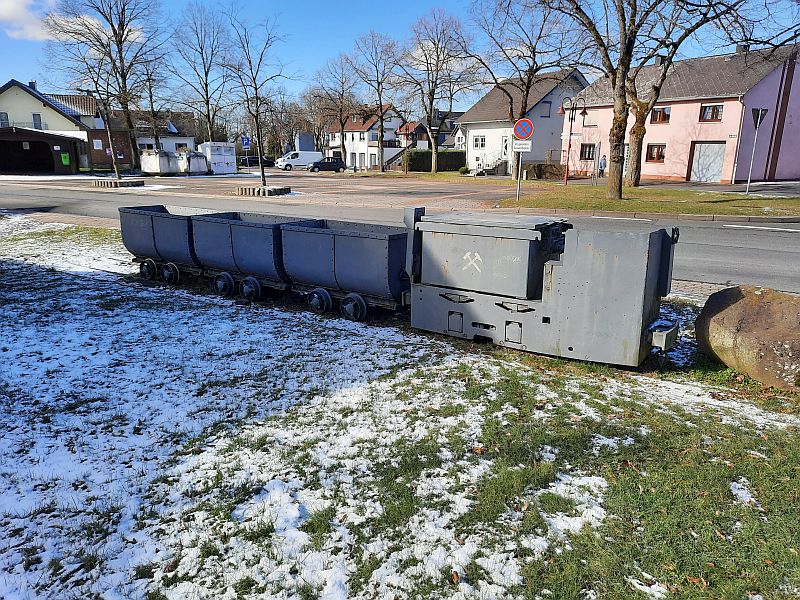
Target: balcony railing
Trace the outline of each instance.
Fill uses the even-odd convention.
[[[40,122],[36,123],[32,122],[14,121],[8,122],[0,119],[0,127],[17,127],[35,129],[41,130],[45,130],[49,129],[47,122]]]
[[[385,139],[383,142],[383,148],[400,148],[401,144],[399,139]],[[378,147],[378,140],[369,140],[368,146],[373,147]]]

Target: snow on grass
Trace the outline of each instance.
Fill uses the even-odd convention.
[[[633,406],[680,418],[715,414],[717,423],[742,423],[780,430],[795,425],[795,417],[770,413],[699,386],[636,376],[602,377],[564,376],[469,352],[396,327],[361,324],[266,305],[245,306],[190,291],[144,284],[129,276],[135,270],[116,233],[37,222],[27,217],[0,215],[0,360],[0,598],[142,597],[195,598],[273,597],[290,598],[480,598],[521,597],[525,585],[543,599],[552,596],[529,575],[560,560],[574,560],[577,569],[591,559],[576,543],[626,516],[608,514],[609,494],[627,467],[605,470],[604,464],[634,451],[658,429],[636,421],[627,429],[620,423]],[[658,598],[668,589],[630,564],[616,575],[620,585]],[[580,597],[599,597],[587,582]]]
[[[746,477],[740,477],[737,481],[731,482],[730,489],[735,498],[739,503],[762,510],[762,507],[750,490],[750,483]]]

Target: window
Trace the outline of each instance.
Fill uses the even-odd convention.
[[[700,117],[700,122],[717,122],[722,120],[723,108],[723,104],[714,104],[712,105],[707,105],[701,106]]]
[[[294,152],[290,155],[290,159],[295,159],[299,158],[299,153],[295,152]]]
[[[666,144],[648,144],[646,154],[646,162],[663,163],[664,161]]]
[[[33,113],[32,116],[33,124],[33,128],[36,129],[42,129],[42,119],[41,114],[37,113]]]
[[[353,133],[351,133],[351,141],[355,141],[355,134]]]
[[[552,102],[550,101],[541,102],[541,111],[539,116],[542,118],[550,118],[551,114]]]
[[[176,143],[175,145],[175,149],[178,150],[187,150],[188,148],[188,144],[186,143]]]
[[[0,128],[7,127],[9,127],[9,120],[8,113],[6,112],[0,112]]]
[[[360,132],[359,135],[359,139],[360,141],[364,141],[365,139],[365,132]]]
[[[486,140],[485,136],[474,136],[473,141],[473,148],[476,149],[481,149],[486,147]]]
[[[652,110],[650,124],[669,123],[670,117],[670,107],[657,107]]]
[[[595,144],[581,144],[580,151],[580,160],[585,161],[593,161],[595,158]]]

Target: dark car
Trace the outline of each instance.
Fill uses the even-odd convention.
[[[314,172],[323,171],[345,172],[346,166],[343,160],[337,157],[327,157],[323,159],[312,163],[307,166],[307,170]]]
[[[257,156],[242,156],[240,158],[239,165],[245,167],[259,166],[259,161]],[[270,157],[263,157],[263,163],[265,167],[274,167],[275,163],[274,158]]]

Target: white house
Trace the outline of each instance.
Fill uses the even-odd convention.
[[[380,124],[378,114],[353,114],[342,131],[338,123],[331,126],[328,133],[328,140],[324,150],[326,156],[343,158],[349,168],[355,167],[361,169],[376,168],[378,164],[378,131]],[[403,150],[397,132],[403,124],[404,120],[391,104],[383,105],[384,127],[383,139],[384,153],[384,164]],[[341,136],[344,136],[345,156],[341,156]]]
[[[506,91],[514,100],[514,112],[517,113],[522,94],[516,86],[501,83],[493,88],[458,119],[458,128],[455,133],[455,148],[462,144],[466,151],[467,165],[472,171],[489,170],[504,174],[511,173],[510,160],[512,156],[513,121],[509,119],[509,99]],[[521,156],[524,163],[560,162],[563,116],[558,113],[563,97],[576,95],[589,84],[586,78],[576,69],[545,72],[537,76],[529,95],[525,115],[533,121],[534,129],[532,149]]]

